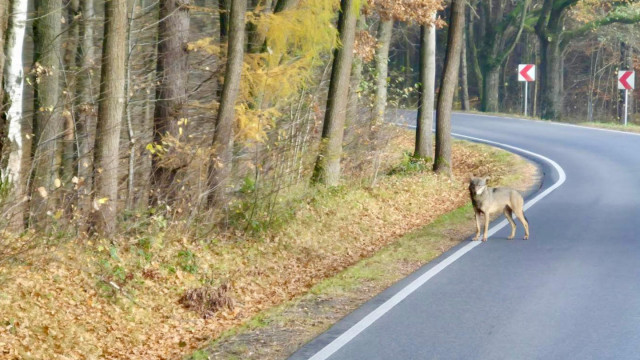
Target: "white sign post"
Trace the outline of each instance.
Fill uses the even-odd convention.
[[[518,69],[518,81],[525,81],[524,108],[524,115],[527,116],[528,104],[528,82],[535,81],[535,64],[519,64]]]
[[[625,89],[625,96],[624,119],[624,125],[627,126],[628,110],[628,91],[634,89],[635,81],[635,71],[629,71],[623,70],[618,72],[618,89]]]

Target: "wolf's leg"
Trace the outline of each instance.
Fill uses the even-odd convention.
[[[485,212],[484,215],[485,224],[484,229],[483,241],[486,242],[488,238],[489,219],[490,218],[489,213]]]
[[[480,235],[480,230],[481,232],[480,225],[480,212],[474,210],[475,214],[476,224],[476,234],[473,240],[476,241],[479,239]]]
[[[514,209],[516,216],[523,225],[525,230],[525,233],[524,240],[527,240],[529,237],[529,225],[527,220],[523,212],[522,207],[518,208],[520,209]]]
[[[516,230],[516,226],[515,222],[512,217],[513,212],[511,208],[507,205],[504,209],[504,213],[511,226],[511,233],[509,237],[507,238],[510,240],[514,238]]]

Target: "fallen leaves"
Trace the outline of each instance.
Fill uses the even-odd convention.
[[[494,159],[492,149],[477,145],[456,143],[453,150],[454,180],[426,172],[403,176],[382,176],[374,188],[354,187],[338,193],[328,193],[300,206],[291,221],[279,229],[262,234],[262,238],[239,241],[234,234],[216,234],[216,244],[192,241],[182,233],[158,234],[147,250],[153,258],[143,261],[134,239],[113,250],[111,243],[80,244],[72,243],[44,251],[40,259],[24,259],[28,265],[16,264],[0,268],[0,358],[81,359],[101,358],[114,359],[161,359],[178,358],[200,347],[226,330],[241,324],[260,312],[306,292],[324,278],[334,275],[392,242],[403,235],[468,202],[466,175],[471,172],[479,176],[489,174],[496,180],[508,173],[509,165]],[[400,159],[403,149],[411,149],[413,143],[410,135],[406,134],[393,142],[388,153],[382,154],[382,163],[391,166]],[[197,256],[197,275],[181,270],[175,262],[179,252],[186,249]],[[105,261],[111,261],[109,277],[105,277]],[[112,289],[107,282],[114,282],[122,291]],[[129,293],[135,302],[125,297]]]

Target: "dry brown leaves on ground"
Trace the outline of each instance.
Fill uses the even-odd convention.
[[[315,284],[372,254],[404,234],[428,223],[467,202],[466,173],[489,174],[497,181],[509,166],[491,159],[491,148],[456,143],[453,151],[454,179],[434,175],[429,172],[382,177],[375,188],[354,187],[335,193],[328,192],[299,207],[293,219],[277,231],[270,231],[256,239],[219,236],[205,241],[193,241],[168,230],[153,237],[123,240],[115,247],[109,241],[77,243],[73,242],[44,250],[41,254],[0,266],[0,358],[69,359],[176,359],[203,346],[226,330],[239,325],[261,311],[306,292]],[[399,161],[403,149],[412,149],[412,133],[406,133],[390,146],[389,164]]]

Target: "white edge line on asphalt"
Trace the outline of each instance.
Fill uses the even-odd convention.
[[[640,136],[640,133],[636,133],[628,131],[609,129],[602,128],[582,125],[562,123],[561,122],[542,120],[538,119],[520,118],[504,116],[496,115],[480,114],[464,112],[459,112],[457,111],[453,114],[463,115],[467,115],[483,117],[487,117],[499,119],[503,119],[525,121],[535,122],[540,123],[559,126],[570,127],[589,130],[598,131],[621,134],[636,136]]]
[[[472,241],[449,256],[406,286],[389,299],[375,309],[334,340],[312,356],[309,360],[325,360],[357,336],[368,327],[433,277],[455,261],[474,248],[482,243],[479,241]],[[552,165],[559,174],[559,179],[550,187],[527,202],[524,207],[525,210],[529,208],[549,194],[564,183],[566,179],[566,175],[562,167],[552,160],[542,155],[513,146],[487,140],[453,133],[457,137],[488,144],[497,145],[501,147],[518,151],[540,159]],[[488,236],[491,236],[508,224],[506,219],[492,227],[489,231]]]

